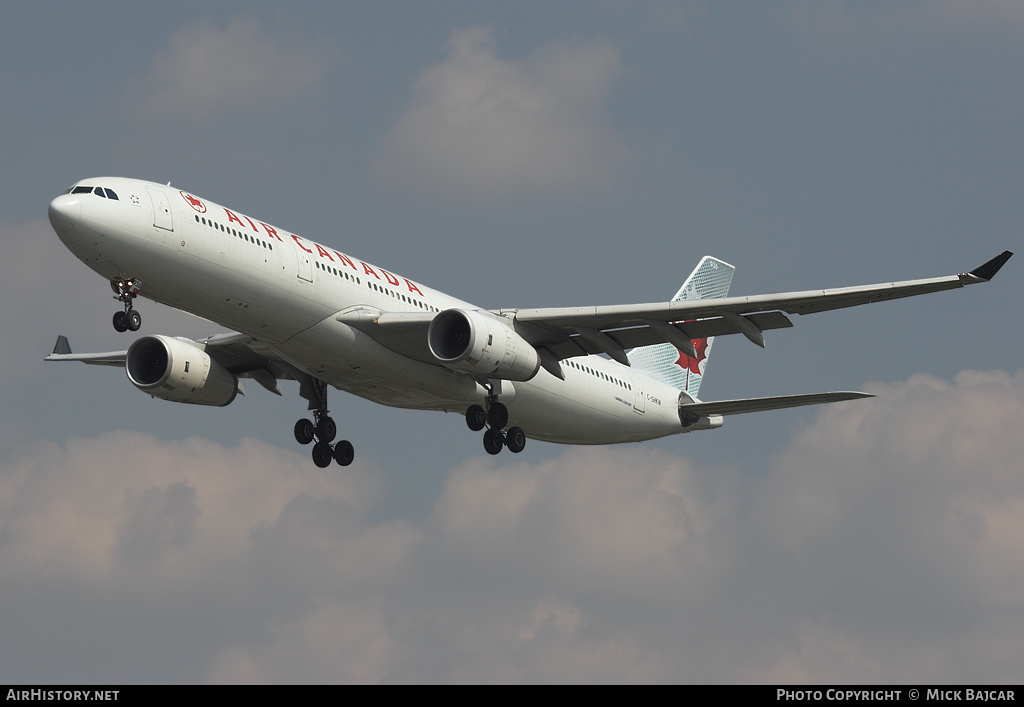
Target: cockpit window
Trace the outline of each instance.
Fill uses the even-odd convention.
[[[94,187],[92,186],[80,185],[69,188],[65,193],[70,194],[75,194],[92,193],[101,198],[106,198],[114,200],[119,200],[117,194],[111,189],[98,186]]]

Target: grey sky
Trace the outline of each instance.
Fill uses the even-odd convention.
[[[709,399],[848,389],[873,391],[876,400],[727,419],[723,429],[638,445],[583,449],[530,443],[523,455],[489,458],[458,416],[387,409],[334,392],[330,409],[358,455],[352,468],[317,471],[290,433],[306,405],[291,385],[280,399],[253,385],[228,408],[209,410],[150,400],[115,370],[42,363],[59,332],[81,351],[123,349],[132,340],[109,326],[115,303],[106,284],[60,245],[45,219],[47,201],[79,178],[110,174],[171,183],[489,308],[657,301],[671,295],[703,254],[736,264],[733,295],[945,275],[973,268],[1005,249],[1018,250],[1024,214],[1024,4],[946,2],[557,3],[167,3],[7,3],[0,31],[0,161],[6,168],[0,199],[0,357],[0,682],[578,681],[1021,682],[1024,626],[1024,381],[1020,367],[1022,278],[1016,257],[990,286],[796,319],[794,329],[772,333],[763,352],[737,336],[719,339],[701,395]],[[221,327],[143,300],[143,332],[202,337]]]

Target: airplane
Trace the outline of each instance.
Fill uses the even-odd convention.
[[[942,277],[832,289],[729,298],[734,266],[706,255],[669,302],[605,306],[485,310],[335,249],[168,185],[125,178],[104,177],[79,181],[50,203],[47,215],[58,237],[74,255],[107,280],[121,306],[112,317],[116,331],[139,331],[142,317],[134,305],[139,296],[206,318],[233,331],[197,341],[164,335],[143,335],[121,352],[74,354],[63,335],[46,360],[123,367],[132,385],[158,399],[190,404],[226,406],[243,392],[239,379],[248,379],[281,396],[280,379],[297,381],[314,419],[302,418],[293,427],[296,442],[312,445],[312,458],[317,467],[352,464],[355,449],[349,440],[336,441],[338,429],[327,407],[329,387],[389,406],[460,413],[471,430],[482,433],[486,452],[522,452],[528,438],[563,444],[611,444],[648,440],[675,434],[721,427],[725,416],[871,397],[862,392],[844,391],[705,402],[698,398],[714,337],[738,333],[764,348],[764,332],[793,326],[786,314],[807,314],[951,289],[989,281],[1013,254],[1007,250],[970,272]]]

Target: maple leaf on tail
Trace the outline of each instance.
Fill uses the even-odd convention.
[[[690,357],[687,353],[680,352],[676,365],[697,375],[703,375],[698,365],[707,358],[706,354],[707,346],[707,338],[701,338],[692,340],[697,358]]]

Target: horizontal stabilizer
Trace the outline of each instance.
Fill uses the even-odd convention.
[[[844,391],[782,396],[680,404],[680,412],[697,416],[730,415],[779,409],[874,397],[873,395],[861,392]]]

